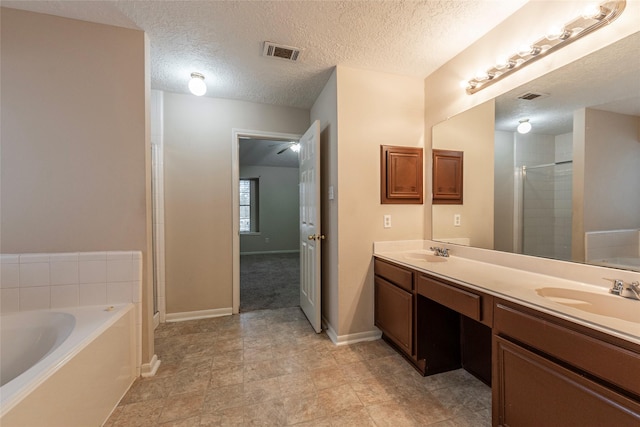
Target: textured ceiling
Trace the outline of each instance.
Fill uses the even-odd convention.
[[[630,115],[640,116],[640,33],[636,33],[583,58],[500,96],[496,100],[496,129],[513,132],[520,119],[529,118],[533,127],[532,132],[553,135],[571,132],[573,128],[573,112],[578,109],[587,107]],[[543,93],[549,96],[529,101],[516,99],[525,92]]]
[[[310,109],[336,64],[418,77],[426,77],[523,5],[527,0],[332,1],[2,1],[3,6],[143,30],[149,35],[151,46],[151,88],[187,94],[187,81],[190,72],[197,71],[206,75],[209,96]],[[299,62],[292,63],[261,56],[262,44],[266,40],[305,49]]]

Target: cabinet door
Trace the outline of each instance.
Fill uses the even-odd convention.
[[[496,356],[494,366],[494,415],[494,424],[513,426],[615,426],[619,427],[640,425],[640,403],[630,399],[525,349],[499,337],[494,336],[494,347]]]
[[[413,305],[412,294],[405,291],[380,277],[375,277],[375,325],[381,329],[385,335],[390,339],[402,350],[410,357],[413,353],[413,347],[412,342],[413,330],[412,309]]]
[[[463,204],[463,152],[459,151],[441,150],[433,149],[433,177],[432,182],[433,200],[433,204]]]

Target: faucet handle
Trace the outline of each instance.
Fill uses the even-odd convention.
[[[611,290],[610,288],[610,293],[614,294],[615,295],[621,295],[621,294],[624,289],[624,282],[621,280],[616,279],[613,284]]]

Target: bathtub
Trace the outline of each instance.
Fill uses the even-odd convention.
[[[607,267],[626,269],[637,271],[640,271],[640,257],[614,257],[610,258],[592,260],[588,261],[589,263]]]
[[[97,426],[102,425],[136,377],[135,311],[133,303],[113,306],[76,307],[60,310],[28,311],[0,315],[0,375],[2,382],[0,389],[0,423],[3,427],[18,426]]]

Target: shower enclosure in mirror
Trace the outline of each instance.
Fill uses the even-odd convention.
[[[432,205],[432,239],[453,242],[467,241],[471,246],[565,260],[640,270],[640,117],[640,33],[635,33],[609,46],[439,124],[433,127],[433,148],[465,150],[465,188],[471,184],[463,206],[455,208]],[[521,119],[529,119],[533,129],[527,134],[516,133],[516,127]],[[452,227],[453,208],[463,214],[462,226]],[[461,135],[473,135],[474,146],[466,146]],[[482,198],[474,198],[471,193],[480,194]]]

